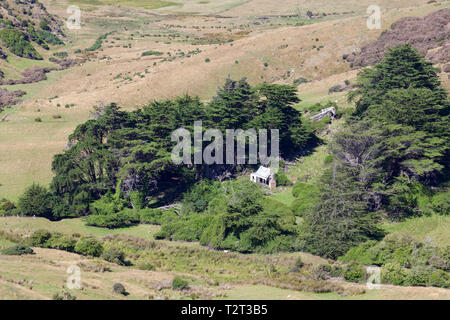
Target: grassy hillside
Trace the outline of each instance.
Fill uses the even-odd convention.
[[[64,53],[79,63],[70,69],[49,72],[46,80],[28,84],[4,85],[0,88],[26,91],[21,103],[0,111],[0,196],[16,202],[27,186],[35,182],[48,186],[53,176],[51,165],[53,156],[64,151],[69,136],[79,124],[91,118],[92,107],[117,102],[124,110],[131,110],[156,99],[165,99],[185,94],[198,95],[204,101],[210,100],[228,76],[234,79],[246,77],[252,85],[259,83],[298,84],[300,102],[295,107],[309,117],[308,108],[317,103],[336,102],[340,110],[355,107],[346,100],[346,92],[329,93],[331,87],[354,82],[359,70],[353,70],[342,57],[373,41],[401,17],[422,16],[450,5],[449,1],[406,0],[396,1],[382,0],[378,3],[382,8],[382,30],[370,30],[366,28],[367,8],[373,1],[284,0],[282,5],[274,0],[235,0],[213,1],[185,0],[42,0],[55,21],[65,21],[67,5],[80,5],[82,12],[82,29],[66,30],[63,24],[51,24],[55,32],[58,25],[67,36],[65,45],[51,46],[49,51],[35,45],[44,60],[34,60],[16,56],[1,46],[8,57],[0,61],[0,68],[6,80],[21,78],[22,72],[29,68],[57,66],[49,60],[57,52]],[[70,291],[79,299],[299,299],[450,299],[449,290],[431,287],[402,287],[383,285],[381,290],[367,290],[364,283],[322,281],[315,278],[315,270],[319,265],[332,262],[307,253],[247,254],[211,250],[195,242],[180,242],[154,239],[154,235],[161,230],[160,226],[142,224],[128,228],[109,229],[86,226],[81,218],[53,222],[42,218],[2,217],[0,221],[0,250],[14,245],[13,236],[27,238],[36,230],[44,229],[69,235],[92,236],[112,246],[122,247],[132,266],[120,266],[104,260],[47,248],[33,248],[36,254],[24,256],[0,256],[0,299],[51,299],[65,285],[67,266],[76,265],[81,267],[83,290]],[[329,165],[327,158],[329,151],[328,143],[344,124],[344,119],[338,119],[318,133],[325,142],[309,154],[287,163],[287,176],[293,182],[316,184]],[[389,234],[408,234],[416,239],[442,248],[450,245],[450,217],[433,215],[427,217],[413,218],[397,223],[385,221],[382,227]],[[292,193],[293,186],[275,188],[268,197],[290,207],[296,199]],[[188,280],[191,289],[185,292],[171,289],[171,281],[176,275]],[[111,292],[115,281],[124,284],[130,295],[122,296]],[[299,257],[306,264],[302,273],[290,272]],[[441,70],[440,76],[445,88],[450,90],[450,76]],[[305,17],[308,10],[313,12],[312,20]],[[303,223],[303,217],[297,217],[297,224]]]
[[[87,54],[74,54],[74,56],[89,59],[83,65],[72,68],[70,72],[51,72],[46,81],[21,87],[27,91],[26,101],[12,112],[8,111],[7,121],[0,123],[1,136],[12,144],[2,143],[2,165],[0,169],[0,194],[14,200],[33,181],[48,183],[51,178],[50,164],[52,155],[62,150],[67,141],[67,137],[77,124],[88,119],[91,108],[99,103],[117,102],[122,106],[131,107],[156,99],[187,93],[199,95],[208,100],[228,75],[234,78],[247,77],[252,84],[264,81],[291,84],[300,76],[312,81],[299,87],[303,105],[332,98],[326,93],[331,86],[354,78],[356,74],[342,59],[342,55],[376,38],[382,30],[367,30],[361,15],[353,17],[341,16],[339,22],[315,19],[311,25],[286,27],[284,22],[265,25],[254,25],[254,18],[237,18],[229,19],[197,17],[178,18],[170,16],[158,21],[153,17],[148,18],[138,9],[111,8],[107,10],[100,6],[94,10],[83,11],[84,23],[82,30],[67,30],[71,42],[69,53],[89,48],[99,35],[111,31],[118,32],[104,40],[100,50]],[[435,4],[387,11],[384,17],[387,25],[402,16],[423,15],[438,8]],[[228,43],[207,44],[212,39],[220,38],[228,32],[228,27],[238,40]],[[52,13],[65,16],[65,3],[57,4],[43,1]],[[141,57],[142,53],[150,49],[166,53],[162,56]],[[59,113],[63,118],[54,120],[52,116]],[[219,23],[224,24],[222,29],[213,28]],[[33,131],[32,138],[22,132]],[[38,116],[42,119],[41,123],[33,122]],[[344,97],[336,98],[343,104]],[[12,147],[16,152],[6,152]],[[32,154],[33,161],[28,160]]]
[[[152,271],[141,270],[139,265],[128,267],[119,266],[97,258],[89,258],[66,252],[52,249],[34,248],[34,255],[16,257],[0,255],[2,270],[0,281],[0,298],[27,299],[51,299],[54,294],[59,293],[67,278],[66,269],[71,265],[80,265],[83,290],[68,290],[79,299],[160,299],[164,297],[174,299],[210,298],[217,299],[289,299],[293,300],[320,299],[450,299],[449,290],[436,288],[398,287],[385,285],[379,290],[365,290],[365,293],[342,296],[336,293],[317,293],[287,288],[272,278],[269,266],[284,273],[300,255],[305,264],[312,266],[325,262],[326,260],[304,253],[273,255],[246,255],[222,252],[213,252],[196,244],[159,240],[147,253],[153,256],[152,264],[156,265],[156,269]],[[158,227],[145,225],[114,231],[84,226],[80,219],[65,220],[58,222],[52,222],[39,218],[11,218],[0,218],[0,230],[10,234],[29,234],[35,230],[43,228],[53,232],[89,234],[99,238],[115,235],[131,244],[149,240]],[[170,289],[171,280],[177,275],[189,280],[190,288],[186,293]],[[130,294],[126,297],[112,293],[112,287],[115,282],[121,282]],[[365,284],[339,283],[351,292],[355,290],[364,291]],[[0,250],[13,244],[0,235]],[[221,261],[220,265],[213,261]],[[196,256],[195,262],[191,256]]]

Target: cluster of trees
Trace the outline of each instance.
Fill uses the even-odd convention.
[[[297,249],[296,245],[299,231],[295,217],[288,207],[264,196],[259,186],[246,180],[237,180],[222,182],[205,180],[195,185],[190,191],[185,194],[183,201],[182,216],[166,216],[161,224],[162,228],[156,237],[176,240],[193,241],[198,241],[202,244],[217,249],[227,249],[240,252],[266,252],[293,251]]]
[[[176,129],[183,127],[193,133],[194,121],[202,120],[204,130],[211,128],[220,129],[224,134],[226,129],[274,129],[279,129],[280,152],[282,156],[289,156],[296,152],[306,150],[318,142],[313,132],[303,125],[300,113],[293,106],[298,100],[295,87],[284,85],[265,84],[252,88],[244,79],[237,81],[227,79],[224,87],[219,89],[216,97],[206,105],[196,97],[184,96],[172,100],[156,101],[131,112],[121,111],[115,103],[101,109],[97,108],[95,118],[79,125],[70,137],[69,148],[63,153],[55,156],[52,166],[55,176],[51,185],[51,192],[56,199],[52,209],[54,218],[86,215],[92,213],[116,213],[127,207],[139,209],[149,206],[171,202],[194,183],[206,177],[215,178],[234,173],[245,168],[246,165],[207,164],[177,165],[172,161],[171,152],[176,143],[170,137]]]
[[[428,243],[423,243],[416,240],[407,234],[401,235],[387,235],[384,240],[379,242],[373,241],[368,241],[360,245],[349,250],[340,260],[344,262],[356,262],[366,265],[376,265],[381,267],[382,282],[395,285],[416,286],[434,286],[448,288],[450,287],[450,277],[448,273],[450,270],[450,247],[442,248],[436,247]]]
[[[408,45],[392,48],[383,61],[372,68],[366,69],[358,76],[358,89],[350,94],[349,99],[356,99],[356,113],[348,120],[346,129],[337,135],[330,147],[334,158],[334,165],[324,176],[320,184],[321,198],[317,206],[305,219],[305,246],[314,253],[333,258],[340,256],[356,245],[367,240],[381,238],[383,234],[378,226],[381,211],[390,219],[396,220],[415,215],[436,212],[442,214],[449,214],[450,204],[448,186],[449,152],[450,148],[449,133],[450,122],[449,118],[450,104],[445,91],[441,86],[436,72],[430,63],[426,61],[413,49]]]
[[[193,122],[201,120],[205,129],[279,129],[281,157],[290,157],[307,150],[318,142],[311,128],[302,122],[301,115],[293,106],[298,100],[295,87],[285,85],[263,84],[253,88],[244,79],[237,81],[228,79],[209,104],[204,104],[196,97],[184,96],[172,100],[156,101],[131,112],[122,111],[114,104],[96,110],[94,118],[78,126],[71,136],[67,151],[55,156],[52,166],[55,176],[49,190],[36,185],[31,186],[19,201],[17,210],[9,203],[0,201],[0,209],[57,219],[65,217],[91,215],[85,220],[91,225],[113,228],[140,223],[153,223],[163,226],[156,237],[177,240],[196,241],[217,249],[227,249],[242,252],[268,252],[304,250],[330,258],[337,258],[364,242],[383,239],[384,233],[379,224],[382,214],[393,220],[429,213],[449,214],[449,117],[450,103],[433,67],[409,46],[401,46],[391,50],[380,64],[365,70],[358,77],[358,89],[348,95],[350,99],[356,99],[356,111],[347,118],[345,130],[337,134],[330,145],[331,156],[327,160],[328,168],[317,186],[297,182],[293,189],[295,200],[291,209],[265,197],[258,185],[239,180],[217,182],[243,169],[245,165],[209,165],[201,164],[177,165],[172,161],[171,151],[175,143],[171,138],[172,132],[181,127],[193,132]],[[171,202],[182,194],[182,216],[170,211],[155,210],[148,208]],[[286,185],[291,183],[281,171],[276,180]],[[295,215],[303,215],[304,222],[297,226]]]
[[[41,60],[42,56],[36,51],[31,42],[33,41],[46,50],[49,50],[49,45],[62,45],[64,43],[59,37],[52,33],[47,20],[43,18],[39,25],[40,29],[36,30],[32,23],[26,20],[22,21],[21,26],[25,32],[21,31],[8,20],[6,22],[6,28],[0,30],[0,38],[8,49],[13,53],[18,56],[31,59]]]
[[[0,38],[8,49],[14,54],[18,56],[31,59],[42,60],[42,56],[38,53],[31,43],[28,36],[22,32],[13,28],[7,28],[0,30]]]

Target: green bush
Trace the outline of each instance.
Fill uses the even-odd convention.
[[[53,199],[51,194],[46,188],[34,183],[26,189],[23,195],[19,198],[18,205],[22,215],[29,216],[34,216],[32,215],[43,217],[50,219],[53,218],[52,208],[53,204]]]
[[[329,89],[328,94],[339,92],[341,92],[343,88],[342,89],[342,85],[338,84],[333,86]]]
[[[53,233],[49,239],[45,242],[45,246],[49,248],[67,251],[70,252],[74,252],[75,246],[77,241],[73,238],[69,236],[59,233]]]
[[[441,215],[450,215],[450,191],[447,191],[443,192],[437,193],[431,197],[431,206],[434,212]]]
[[[18,245],[13,246],[2,250],[1,253],[4,255],[17,255],[32,254],[34,253],[33,249],[27,246],[22,244],[18,244]]]
[[[362,265],[357,262],[352,262],[345,266],[343,275],[344,275],[345,280],[353,282],[358,282],[362,280],[365,276],[365,271]]]
[[[68,57],[68,53],[65,51],[61,51],[63,52],[57,52],[53,53],[53,55],[59,58],[63,59]]]
[[[311,271],[314,278],[314,279],[319,280],[327,280],[331,276],[332,268],[329,264],[320,264],[314,267],[313,267]],[[359,277],[358,279],[354,282],[359,281]],[[354,280],[350,280],[348,281],[352,281]]]
[[[175,277],[172,282],[172,289],[175,290],[184,290],[189,288],[188,283],[187,281],[179,277]]]
[[[368,265],[381,265],[384,261],[383,257],[379,257],[380,250],[375,246],[379,243],[374,240],[370,240],[363,243],[358,246],[351,248],[344,256],[339,258],[340,261],[346,262],[357,261],[363,264]]]
[[[191,241],[197,241],[200,239],[201,235],[211,222],[213,217],[209,215],[195,214],[190,214],[186,216],[181,216],[175,220],[171,220],[163,224],[161,229],[162,233],[174,240]]]
[[[124,295],[128,295],[128,294],[124,286],[120,283],[115,283],[113,286],[113,292],[119,294]]]
[[[296,198],[291,205],[293,211],[295,215],[300,216],[304,215],[305,213],[309,212],[314,209],[316,205],[319,200],[319,190],[315,185],[298,182],[294,185],[292,192],[293,196]]]
[[[429,274],[427,285],[436,287],[449,288],[450,288],[450,277],[447,272],[446,272],[442,270],[435,270]]]
[[[296,261],[295,264],[296,267],[301,268],[305,265],[304,264],[300,256],[299,256]]]
[[[143,52],[141,56],[149,56],[153,55],[160,56],[164,54],[163,52],[148,50],[150,51],[147,51]]]
[[[73,295],[69,292],[65,290],[60,291],[62,292],[56,293],[54,294],[52,298],[54,300],[76,300],[77,298],[77,297]]]
[[[16,207],[15,204],[8,200],[4,198],[2,199],[0,199],[0,216],[9,216],[14,215]]]
[[[275,174],[275,178],[277,186],[287,186],[292,185],[292,182],[291,182],[283,171],[280,171]]]
[[[170,238],[170,234],[164,231],[159,231],[154,234],[154,239],[157,240],[169,239]]]
[[[49,25],[48,20],[44,19],[42,19],[39,24],[40,28],[43,30],[48,30],[46,31],[50,30],[50,26]]]
[[[388,263],[384,265],[383,264],[381,271],[381,281],[384,283],[392,284],[393,285],[404,285],[406,284],[406,280],[408,276],[408,272],[402,267],[397,263]]]
[[[118,248],[113,247],[103,252],[102,257],[105,260],[109,262],[115,263],[119,265],[126,265],[125,256],[124,252]]]
[[[47,247],[47,242],[51,237],[52,236],[51,233],[46,230],[41,229],[39,230],[38,230],[33,233],[28,240],[28,242],[31,246],[42,247]]]
[[[48,31],[44,30],[37,30],[36,32],[39,37],[44,41],[49,44],[56,45],[63,45],[64,43],[62,40],[52,33]]]
[[[219,182],[215,181],[207,180],[203,180],[194,185],[191,190],[190,190],[183,195],[183,201],[182,208],[183,214],[188,214],[186,213],[193,212],[200,213],[206,211],[211,201],[216,198],[221,191],[221,187]]]
[[[98,200],[95,201],[90,204],[90,210],[93,214],[100,215],[111,215],[119,212],[125,209],[127,204],[125,200],[120,197],[120,191],[115,193],[108,191],[105,195]]]
[[[76,244],[74,249],[76,253],[83,255],[96,257],[100,257],[101,256],[103,252],[103,248],[102,243],[95,239],[91,237],[84,237],[79,240]]]
[[[302,77],[295,79],[293,83],[294,83],[295,86],[298,86],[304,83],[306,83],[311,82],[307,79]]]
[[[42,57],[31,44],[26,34],[12,28],[7,28],[0,31],[0,38],[8,49],[14,54],[21,57],[32,59],[42,60]]]
[[[154,209],[146,208],[138,211],[140,222],[144,224],[151,224],[160,225],[167,221],[169,221],[177,218],[179,216],[172,210],[168,210]]]
[[[416,266],[409,270],[408,270],[406,279],[404,284],[408,286],[426,286],[429,282],[429,277],[433,270],[432,268],[423,266]]]

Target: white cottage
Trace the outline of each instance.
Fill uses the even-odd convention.
[[[251,174],[251,181],[255,183],[259,183],[268,186],[269,188],[273,188],[276,187],[276,183],[274,175],[269,168],[262,166],[257,170],[258,171]]]

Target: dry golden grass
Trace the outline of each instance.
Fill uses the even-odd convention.
[[[34,248],[36,254],[23,256],[0,256],[0,299],[51,299],[54,294],[61,292],[66,285],[68,275],[67,268],[72,265],[78,265],[81,269],[81,290],[67,290],[78,299],[144,299],[164,297],[172,299],[189,298],[192,293],[197,293],[204,297],[215,297],[221,299],[286,299],[290,300],[329,299],[437,299],[441,300],[450,299],[450,290],[436,288],[383,286],[378,290],[367,290],[364,284],[353,284],[339,282],[338,286],[343,286],[349,292],[366,290],[364,294],[341,296],[336,293],[320,293],[305,292],[289,289],[282,289],[267,285],[256,285],[240,283],[223,283],[218,286],[195,285],[195,276],[190,291],[182,293],[167,288],[176,274],[169,272],[148,271],[138,270],[134,268],[119,266],[95,259],[88,258],[58,250]],[[112,288],[115,282],[123,283],[129,295],[124,296],[113,293]],[[99,271],[98,265],[110,268],[111,272],[105,272]],[[163,289],[159,290],[160,285]]]

